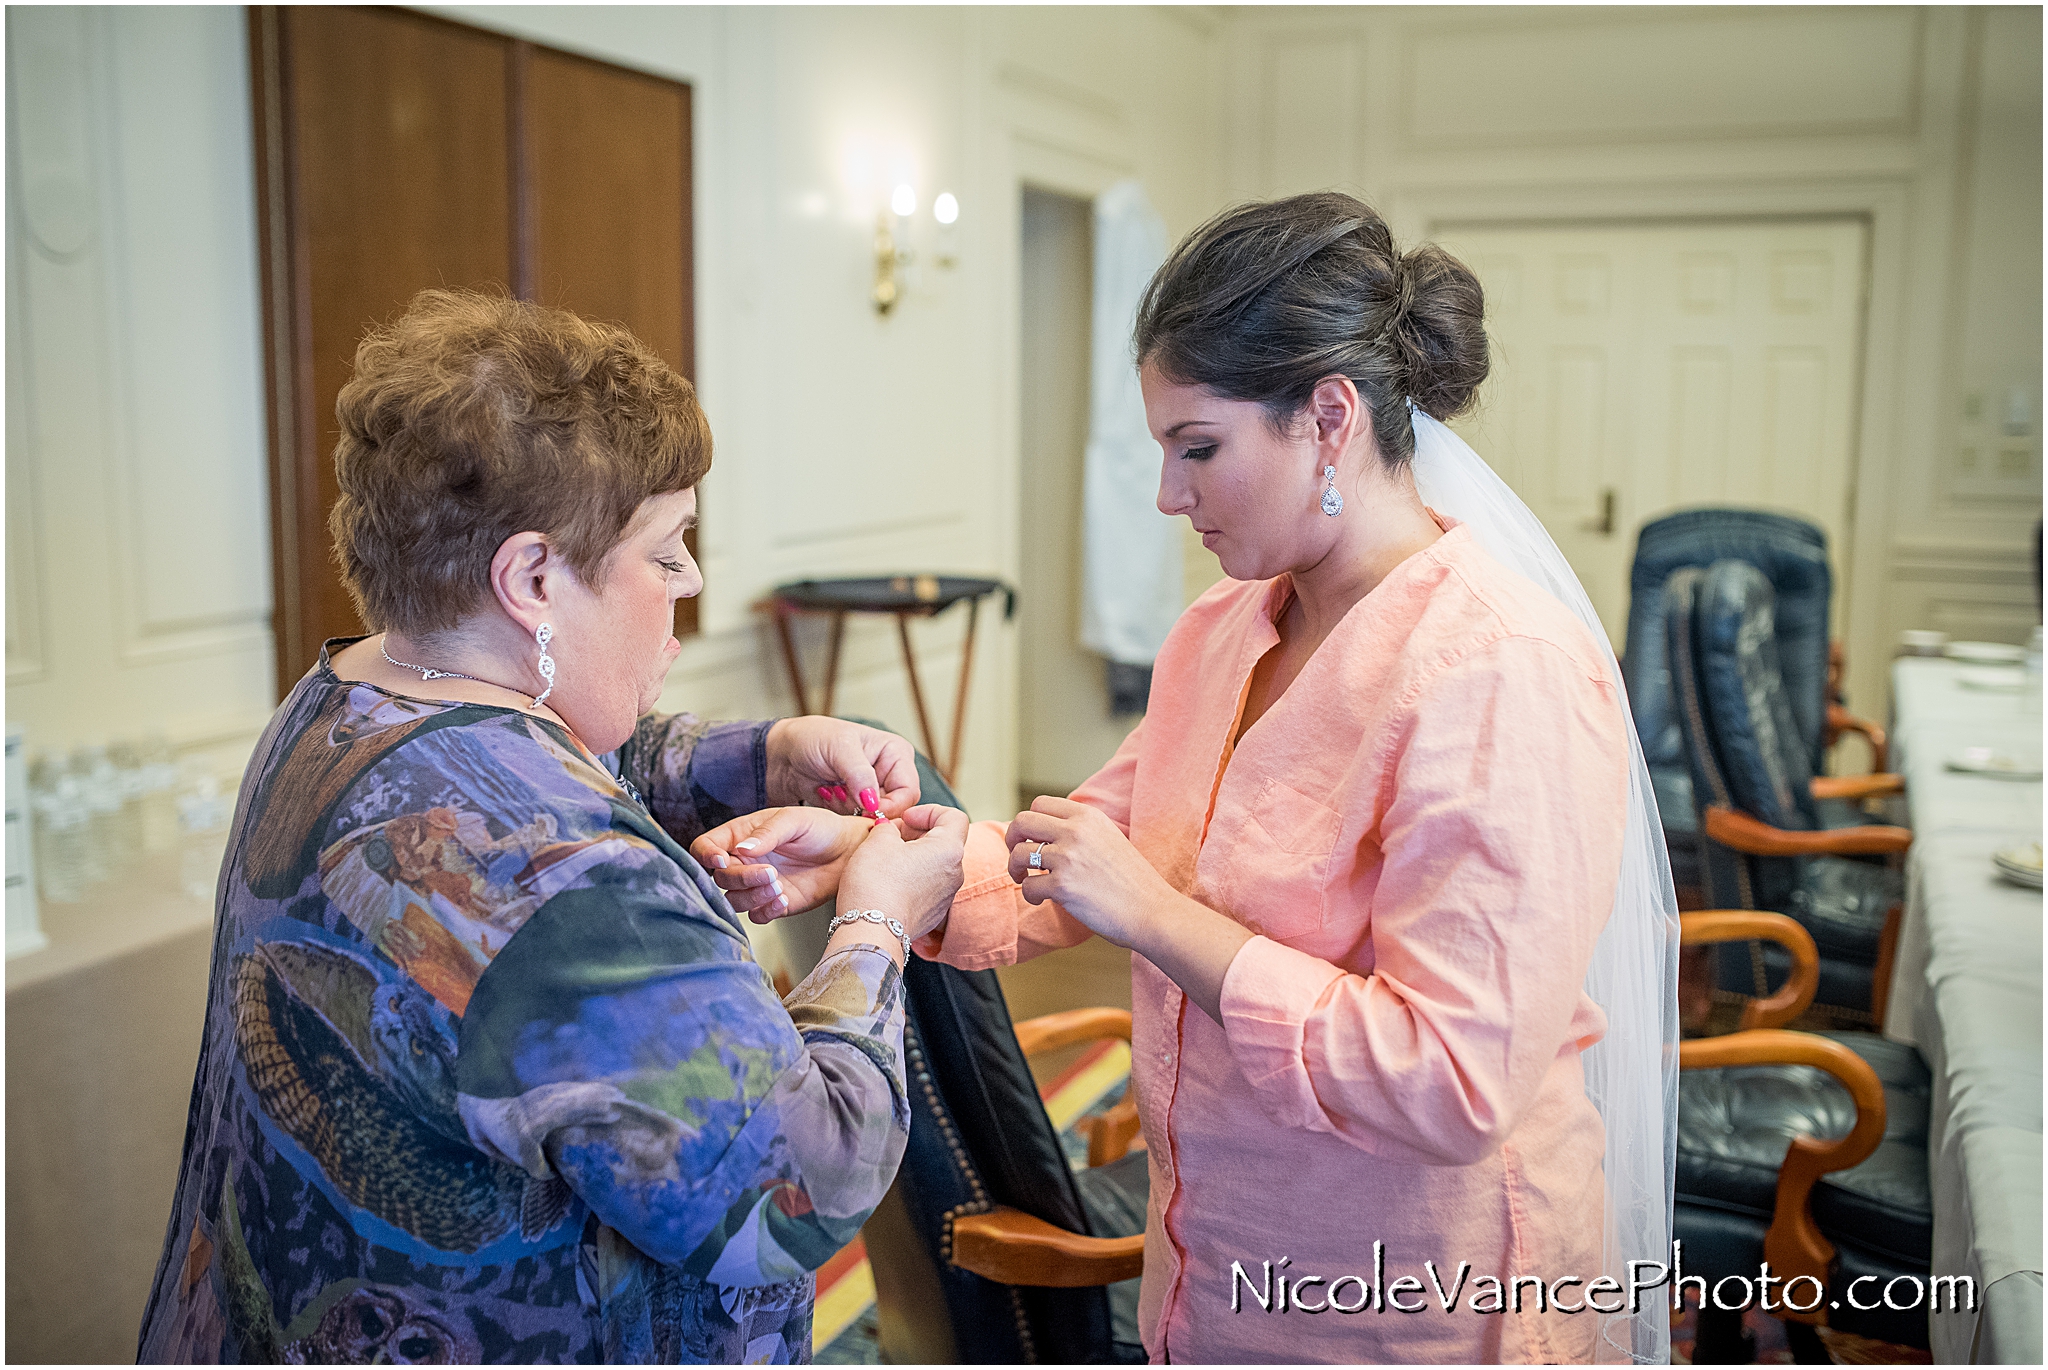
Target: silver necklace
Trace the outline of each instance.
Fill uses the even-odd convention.
[[[380,636],[380,651],[387,661],[395,666],[420,672],[425,682],[440,678],[451,678],[467,680],[477,683],[492,683],[476,677],[454,672],[436,669],[400,661],[390,655]]]

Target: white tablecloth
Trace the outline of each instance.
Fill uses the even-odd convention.
[[[1908,864],[1906,912],[1886,1016],[1885,1035],[1916,1045],[1933,1073],[1929,1147],[1934,1216],[1932,1272],[1972,1276],[1981,1294],[1979,1313],[1939,1313],[1930,1319],[1935,1361],[2040,1363],[2042,1356],[2042,894],[2001,880],[1990,861],[1993,851],[2042,838],[2042,785],[1950,772],[1943,763],[1966,747],[1986,746],[2039,759],[2042,743],[2040,696],[1976,692],[1959,686],[1952,662],[1905,657],[1894,665],[1893,768],[1905,776],[1914,844]]]

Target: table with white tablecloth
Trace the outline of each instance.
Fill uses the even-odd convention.
[[[2042,1008],[2043,894],[2005,881],[1992,865],[1992,853],[2042,838],[2042,787],[2039,780],[2015,780],[1953,771],[1945,764],[1968,748],[1987,748],[2039,762],[2042,746],[2040,692],[1998,693],[1968,689],[1959,680],[1958,664],[1942,659],[1903,658],[1894,665],[1893,768],[1905,776],[1914,842],[1907,869],[1907,905],[1883,1028],[1887,1036],[1916,1045],[1932,1072],[1929,1155],[1933,1203],[1932,1273],[1970,1276],[1980,1292],[1979,1312],[1936,1312],[1930,1322],[1936,1362],[2042,1362]]]

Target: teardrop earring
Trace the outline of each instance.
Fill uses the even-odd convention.
[[[1343,511],[1344,501],[1341,494],[1335,487],[1336,467],[1327,465],[1324,472],[1327,484],[1321,496],[1320,508],[1326,516],[1336,517]]]
[[[530,709],[538,709],[555,688],[556,662],[549,654],[548,647],[554,635],[551,624],[541,623],[537,628],[535,634],[538,650],[537,670],[546,682],[546,688],[534,698]]]

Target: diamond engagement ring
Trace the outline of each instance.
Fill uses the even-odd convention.
[[[1028,860],[1028,869],[1043,873],[1046,869],[1042,860],[1042,853],[1047,844],[1043,842],[1038,842]]]

